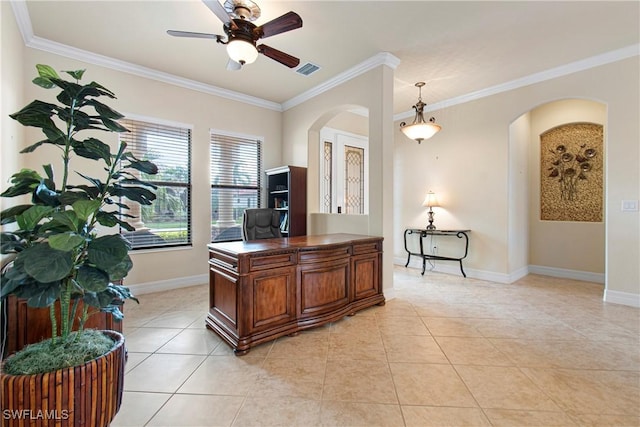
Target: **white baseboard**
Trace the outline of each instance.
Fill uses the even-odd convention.
[[[515,280],[511,275],[474,269],[470,269],[464,265],[464,260],[463,262],[463,267],[468,279],[470,278],[500,283],[511,283],[519,278],[524,276],[517,277]],[[448,274],[462,276],[458,261],[432,261],[434,265],[433,269],[427,261],[426,271],[433,271]],[[412,256],[407,268],[417,269],[422,271],[422,260],[418,257]],[[406,258],[394,257],[394,264],[404,266],[406,263]]]
[[[605,275],[602,273],[597,273],[574,270],[550,267],[534,265],[529,265],[529,273],[561,278],[565,278],[583,281],[593,282],[603,284],[605,283]]]
[[[200,275],[163,280],[130,285],[125,283],[125,284],[130,290],[134,296],[144,294],[169,290],[204,284],[208,283],[209,279],[208,273]]]
[[[638,308],[640,308],[640,295],[631,293],[617,291],[607,290],[605,289],[603,301],[610,303],[620,304]]]

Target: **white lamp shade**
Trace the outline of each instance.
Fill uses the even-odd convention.
[[[435,193],[431,192],[429,192],[426,197],[423,203],[423,206],[428,207],[438,207],[439,205]]]
[[[429,122],[429,123],[424,122],[422,123],[417,123],[405,126],[401,128],[403,132],[408,138],[416,140],[423,140],[431,138],[434,135],[441,130],[441,126],[434,123]]]
[[[256,47],[252,44],[244,40],[238,39],[232,39],[227,45],[227,52],[230,58],[234,61],[241,64],[250,64],[254,62],[257,58],[258,54]]]

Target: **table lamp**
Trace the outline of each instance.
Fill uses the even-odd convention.
[[[437,228],[433,225],[434,219],[434,213],[431,207],[438,207],[439,205],[435,193],[429,191],[422,205],[429,208],[428,214],[428,218],[429,224],[426,228],[428,230],[434,230]]]

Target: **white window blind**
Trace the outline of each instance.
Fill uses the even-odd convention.
[[[260,207],[260,195],[262,171],[261,166],[261,141],[255,138],[232,136],[219,134],[212,132],[210,144],[211,213],[211,241],[224,241],[241,240],[241,226],[244,209]]]
[[[156,199],[151,206],[143,206],[128,204],[130,208],[126,213],[137,217],[127,221],[137,229],[133,232],[122,229],[121,233],[132,245],[132,249],[141,249],[191,245],[191,129],[147,122],[126,119],[119,122],[131,131],[120,135],[120,140],[127,142],[127,150],[132,152],[137,158],[154,162],[158,167],[158,175],[148,175],[141,173],[140,179],[151,182],[158,187],[155,191]],[[127,205],[126,200],[121,201]]]

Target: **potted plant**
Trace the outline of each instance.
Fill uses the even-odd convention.
[[[6,230],[1,233],[1,252],[16,254],[12,266],[1,274],[1,298],[13,295],[26,300],[30,307],[50,307],[51,339],[29,346],[4,360],[2,364],[2,425],[15,425],[36,420],[67,425],[106,426],[117,412],[121,403],[125,355],[123,336],[115,331],[93,331],[84,329],[85,320],[93,313],[101,311],[122,319],[120,306],[125,299],[135,299],[122,282],[132,267],[128,243],[119,233],[105,234],[102,229],[118,226],[130,231],[135,230],[125,221],[133,216],[126,213],[132,202],[148,206],[155,199],[154,186],[140,179],[141,174],[157,174],[157,166],[151,162],[136,158],[122,142],[113,153],[110,146],[95,137],[97,131],[127,132],[117,121],[122,115],[97,99],[116,97],[113,93],[98,83],[80,84],[85,70],[65,71],[70,78],[64,79],[50,66],[37,65],[38,75],[32,82],[45,89],[58,88],[57,103],[35,100],[10,117],[23,125],[41,129],[45,138],[24,149],[21,153],[29,153],[47,144],[60,149],[62,160],[58,170],[50,164],[43,165],[43,174],[31,169],[23,169],[11,176],[11,185],[0,195],[4,197],[30,196],[29,203],[19,204],[0,212],[1,222]],[[73,160],[85,163],[98,162],[91,170],[101,173],[97,178],[78,170]]]

